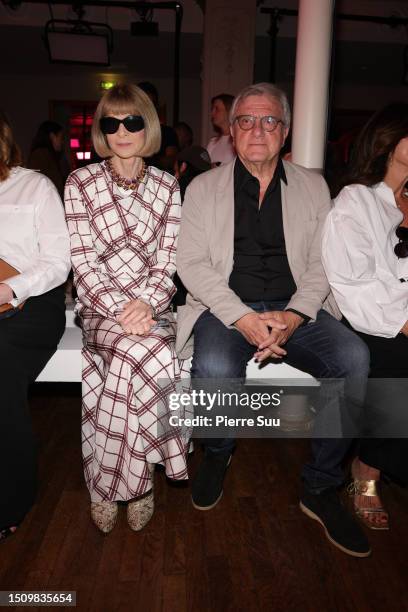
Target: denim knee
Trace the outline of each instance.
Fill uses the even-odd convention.
[[[332,365],[336,371],[332,373],[333,378],[368,378],[370,363],[370,354],[367,345],[353,332],[347,329],[347,333],[342,335],[339,339],[334,351],[334,362]]]
[[[198,352],[194,353],[191,370],[191,376],[194,378],[216,378],[221,379],[240,378],[245,376],[246,364],[241,364],[234,353],[221,353],[215,350],[208,350],[204,353]]]
[[[344,349],[344,355],[343,366],[345,370],[345,376],[368,376],[370,365],[370,353],[367,346],[357,335],[353,333],[353,340],[348,342]]]

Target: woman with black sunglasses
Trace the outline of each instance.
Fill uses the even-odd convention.
[[[367,344],[371,355],[371,369],[367,395],[365,424],[367,437],[360,441],[359,452],[352,465],[352,480],[349,491],[354,498],[354,506],[357,514],[370,529],[389,529],[388,513],[384,509],[378,495],[377,483],[382,473],[402,483],[408,483],[408,439],[407,414],[406,407],[408,392],[408,247],[408,103],[394,103],[377,112],[363,128],[357,140],[352,154],[351,169],[346,185],[334,201],[334,208],[329,215],[324,229],[322,250],[324,266],[333,292],[341,310],[350,325]]]
[[[47,177],[37,172],[21,167],[21,156],[7,118],[0,111],[0,391],[0,542],[15,532],[34,502],[37,488],[36,462],[36,442],[32,429],[27,397],[28,386],[35,380],[55,351],[65,328],[65,306],[63,285],[70,269],[69,239],[61,200],[55,187]]]
[[[86,482],[91,495],[91,516],[96,526],[106,534],[114,528],[118,513],[118,502],[127,502],[127,522],[134,531],[142,529],[152,516],[154,507],[153,474],[156,463],[164,464],[168,478],[187,479],[186,456],[188,439],[169,425],[166,399],[181,377],[181,368],[175,352],[175,322],[169,308],[175,289],[172,278],[175,271],[175,259],[181,209],[179,187],[173,176],[152,166],[147,167],[143,158],[155,154],[160,148],[160,125],[156,111],[148,96],[139,87],[124,84],[113,87],[102,98],[97,107],[92,126],[92,137],[95,150],[104,161],[78,169],[68,177],[65,192],[66,215],[71,238],[71,250],[74,279],[78,296],[77,312],[80,317],[84,336],[83,377],[82,447]]]

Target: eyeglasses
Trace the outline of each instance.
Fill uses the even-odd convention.
[[[138,115],[128,115],[125,119],[121,120],[114,117],[102,117],[99,122],[101,130],[103,134],[113,134],[117,132],[122,123],[128,132],[134,133],[143,130],[145,125],[143,117]]]
[[[269,132],[275,131],[280,122],[283,126],[285,125],[282,120],[271,115],[259,117],[254,116],[250,115],[240,115],[235,117],[234,121],[236,121],[241,129],[245,131],[248,131],[254,128],[257,119],[259,119],[263,130]]]
[[[404,258],[408,257],[408,227],[399,226],[396,230],[396,235],[399,240],[399,242],[395,245],[394,249],[394,253],[396,254],[398,258]]]

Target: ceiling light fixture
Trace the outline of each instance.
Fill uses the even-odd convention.
[[[110,57],[113,47],[113,32],[109,25],[102,23],[94,23],[85,21],[81,19],[75,20],[68,20],[50,19],[45,26],[44,39],[51,63],[88,64],[110,66]]]

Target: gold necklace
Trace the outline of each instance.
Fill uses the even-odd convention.
[[[144,160],[142,159],[141,167],[136,177],[130,178],[125,177],[120,175],[114,168],[111,159],[107,159],[105,163],[113,181],[120,187],[126,190],[135,190],[144,177],[146,172],[146,166]]]

